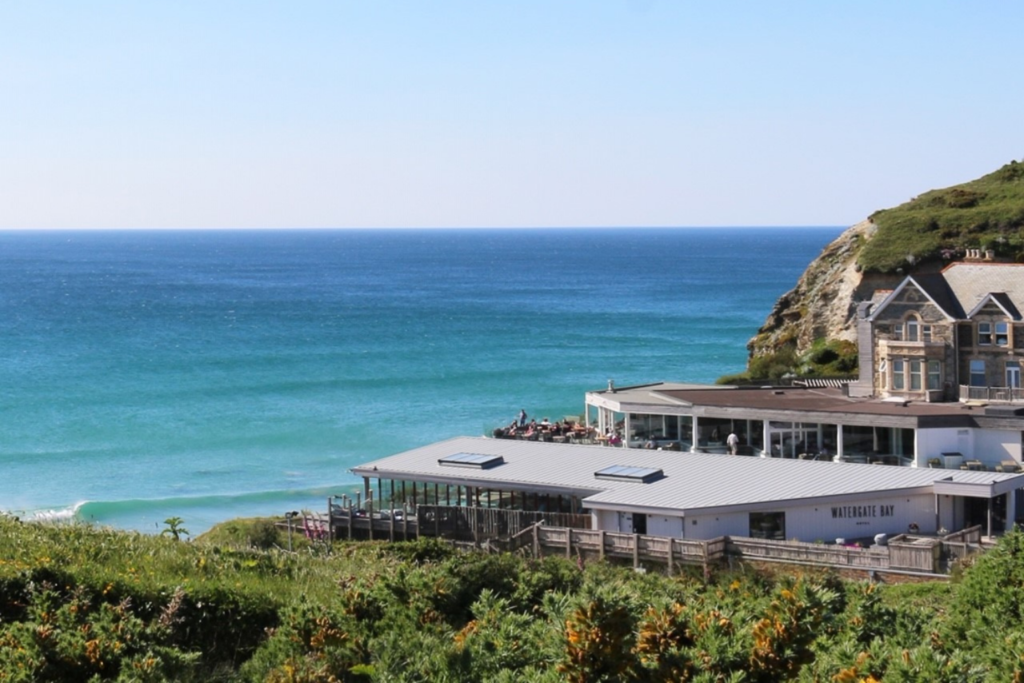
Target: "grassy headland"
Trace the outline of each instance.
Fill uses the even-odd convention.
[[[948,188],[929,191],[900,206],[875,212],[870,218],[878,227],[876,234],[864,244],[858,258],[859,265],[867,272],[890,273],[901,269],[908,270],[926,262],[958,260],[968,248],[992,249],[1000,257],[1024,262],[1024,163],[1012,161],[998,170],[975,180]]]
[[[735,681],[832,680],[976,681],[1013,680],[1024,672],[1024,534],[1014,533],[949,584],[879,586],[841,580],[827,572],[765,573],[749,569],[716,573],[707,583],[698,575],[645,575],[601,563],[584,565],[562,559],[534,561],[510,555],[463,554],[435,542],[341,544],[289,553],[75,526],[47,526],[0,518],[0,681],[626,681]]]

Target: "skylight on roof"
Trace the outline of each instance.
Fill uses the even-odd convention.
[[[630,466],[614,465],[595,472],[595,478],[603,479],[649,483],[665,477],[662,469]]]
[[[489,469],[500,465],[504,463],[504,458],[500,455],[492,455],[468,453],[458,453],[445,456],[438,460],[438,464],[443,466],[473,468],[478,469]]]

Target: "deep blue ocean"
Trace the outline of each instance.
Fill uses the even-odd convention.
[[[357,481],[347,470],[355,464],[452,436],[479,435],[512,420],[521,408],[536,417],[581,414],[587,390],[664,380],[706,382],[745,368],[746,345],[780,297],[841,228],[686,229],[0,232],[0,509],[29,517],[76,517],[125,528],[157,532],[169,516],[180,516],[193,535],[226,518],[325,508],[328,494],[349,492]]]

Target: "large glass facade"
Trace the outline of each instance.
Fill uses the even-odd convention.
[[[837,425],[809,423],[784,422],[772,421],[769,425],[770,453],[772,457],[812,459],[830,459],[835,455],[837,446]]]
[[[872,462],[879,461],[891,464],[900,464],[897,459],[902,458],[912,458],[914,453],[914,430],[907,428],[896,428],[865,426],[843,426],[843,454],[845,460],[857,462]]]

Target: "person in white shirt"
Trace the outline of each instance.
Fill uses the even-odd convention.
[[[730,455],[738,455],[739,438],[734,431],[731,431],[726,440]]]

